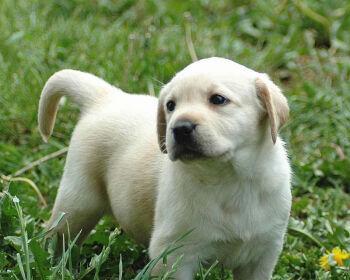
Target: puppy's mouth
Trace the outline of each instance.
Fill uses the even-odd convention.
[[[188,146],[180,145],[175,145],[173,149],[172,157],[171,158],[173,161],[178,160],[178,159],[183,161],[194,160],[205,158],[205,156],[204,154],[199,147]]]

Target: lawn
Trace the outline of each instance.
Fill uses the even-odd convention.
[[[133,279],[148,262],[146,249],[138,246],[123,233],[115,230],[115,226],[109,217],[101,221],[81,248],[72,247],[59,262],[53,260],[54,241],[43,237],[44,223],[49,217],[65,161],[64,153],[22,172],[17,171],[33,162],[68,146],[70,136],[78,118],[78,109],[68,101],[61,106],[53,136],[48,144],[42,141],[38,132],[36,115],[39,96],[44,83],[54,72],[64,68],[73,68],[93,73],[128,92],[156,92],[177,72],[194,59],[215,56],[227,57],[256,70],[268,73],[283,90],[289,101],[291,112],[290,120],[280,133],[287,144],[293,168],[293,204],[289,228],[283,252],[272,279],[350,279],[349,260],[340,265],[331,261],[330,271],[320,267],[320,258],[336,247],[350,251],[350,10],[349,1],[284,0],[280,1],[202,1],[64,0],[0,0],[0,176],[0,279],[30,279],[29,274],[34,279],[118,279],[123,271],[123,279]],[[231,275],[218,265],[204,279],[232,279]],[[37,186],[47,204],[42,201],[32,186]]]

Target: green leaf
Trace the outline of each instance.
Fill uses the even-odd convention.
[[[10,244],[15,248],[16,248],[17,251],[20,252],[22,247],[22,238],[17,236],[7,236],[3,239],[6,241]]]
[[[42,279],[46,279],[50,274],[50,272],[49,267],[50,269],[49,255],[47,251],[35,240],[31,240],[29,244],[29,247],[34,257],[35,262],[34,264],[38,271]]]

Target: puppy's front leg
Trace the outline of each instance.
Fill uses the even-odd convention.
[[[255,261],[239,267],[233,270],[234,280],[271,280],[273,271],[278,259],[278,257],[282,249],[282,243],[279,244],[273,244],[269,247],[266,250],[259,258],[259,259]]]
[[[162,262],[162,258],[156,265],[152,272],[152,275],[158,275],[165,271],[169,271],[172,270],[172,267],[181,256],[181,258],[175,272],[173,276],[175,280],[192,280],[193,276],[197,269],[198,265],[198,259],[194,255],[187,251],[182,248],[180,248],[170,253],[167,257],[167,263],[166,267]],[[155,238],[153,235],[150,245],[149,252],[151,259],[153,259],[161,255],[169,246],[172,242],[170,241],[168,242],[163,239],[165,238]]]

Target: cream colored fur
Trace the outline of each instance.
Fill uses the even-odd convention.
[[[53,210],[50,223],[56,220],[60,212],[66,212],[72,235],[82,229],[84,238],[104,214],[112,214],[123,229],[138,242],[149,245],[150,257],[155,258],[172,242],[190,230],[194,230],[184,241],[184,246],[173,254],[169,264],[180,254],[184,254],[182,264],[176,275],[176,279],[183,280],[192,279],[199,261],[210,262],[217,259],[233,271],[236,279],[253,280],[270,279],[275,265],[282,248],[291,205],[290,178],[291,172],[284,144],[277,134],[277,129],[285,122],[288,115],[287,101],[278,88],[268,77],[229,60],[220,58],[209,58],[193,63],[177,74],[161,91],[159,105],[157,99],[149,96],[127,94],[90,74],[72,70],[63,70],[53,75],[46,84],[42,93],[39,108],[39,127],[44,139],[48,139],[52,131],[60,97],[65,95],[73,99],[82,108],[82,114],[71,139],[66,165]],[[189,160],[176,159],[174,152],[176,145],[172,132],[175,123],[183,118],[197,123],[196,138],[202,152],[202,157]],[[227,105],[212,105],[208,100],[212,94],[220,94],[231,100]],[[165,105],[170,99],[177,101],[174,112],[168,112]],[[66,231],[65,222],[56,230],[61,234]],[[155,273],[164,267],[158,265]]]

